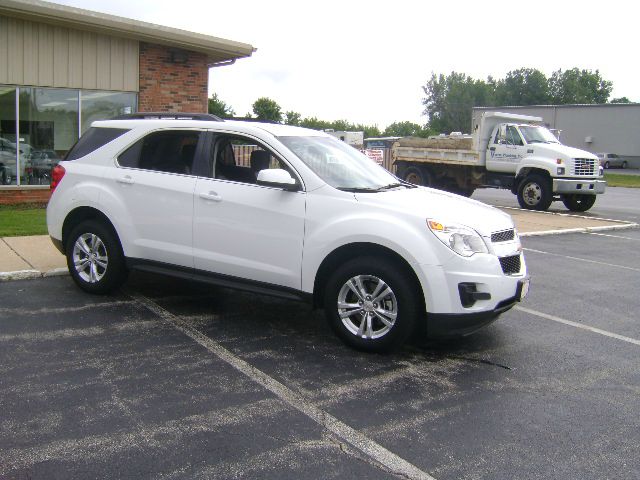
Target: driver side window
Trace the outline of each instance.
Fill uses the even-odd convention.
[[[522,140],[517,129],[516,128],[512,126],[508,126],[507,128],[506,137],[506,142],[509,146],[510,145],[522,146],[523,144]]]
[[[221,134],[215,136],[212,152],[209,175],[211,178],[246,183],[256,184],[259,171],[267,169],[284,169],[292,173],[286,165],[267,149],[252,139],[236,135],[227,135]]]

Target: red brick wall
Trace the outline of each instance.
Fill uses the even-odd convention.
[[[50,196],[50,188],[42,188],[27,188],[21,189],[18,187],[0,188],[0,205],[30,203],[47,203]]]
[[[208,109],[208,74],[207,59],[205,54],[177,49],[148,43],[140,42],[139,57],[139,112],[181,112],[206,113]],[[185,62],[172,62],[172,51],[184,57]]]

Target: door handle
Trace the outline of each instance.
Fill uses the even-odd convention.
[[[494,147],[490,147],[489,149],[490,151],[494,151],[497,149]]]
[[[203,192],[199,194],[200,198],[207,200],[218,202],[222,201],[222,197],[215,192],[211,191],[209,192]]]
[[[119,183],[126,184],[134,184],[135,182],[135,180],[131,177],[128,175],[125,176],[120,178],[119,177],[116,181]]]

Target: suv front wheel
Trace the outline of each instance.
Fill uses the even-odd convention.
[[[326,317],[331,327],[342,340],[349,345],[360,350],[382,352],[393,350],[401,346],[413,331],[420,313],[420,304],[417,300],[414,286],[404,273],[388,260],[374,257],[362,257],[351,260],[340,267],[330,278],[325,288],[324,306]]]
[[[89,220],[81,223],[72,230],[67,240],[66,249],[67,265],[72,278],[80,288],[90,293],[101,294],[109,293],[120,286],[125,280],[127,273],[123,252],[117,236],[112,229],[95,220]]]

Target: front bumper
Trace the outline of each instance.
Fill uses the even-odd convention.
[[[437,314],[427,313],[426,335],[428,339],[446,339],[457,338],[471,334],[491,323],[497,319],[499,315],[509,310],[517,303],[523,299],[527,292],[529,278],[518,280],[518,285],[514,296],[498,303],[495,308],[491,310],[471,313],[455,314]]]
[[[586,179],[557,179],[553,179],[553,193],[558,194],[600,194],[605,193],[606,181],[602,180]]]

